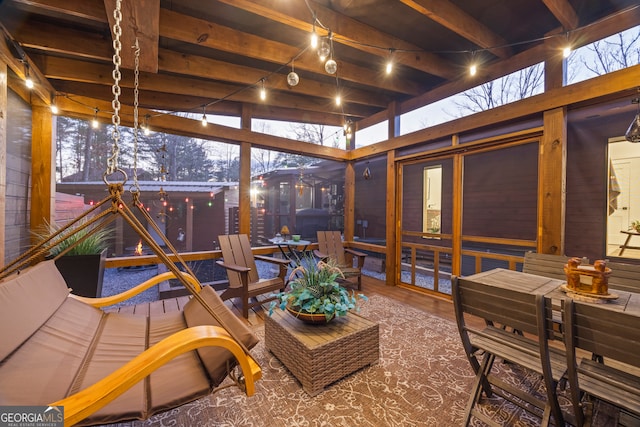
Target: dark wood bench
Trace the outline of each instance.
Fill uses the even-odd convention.
[[[636,264],[623,263],[619,262],[610,262],[606,265],[611,269],[611,274],[609,278],[609,286],[611,289],[631,292],[640,293],[640,265]]]
[[[476,374],[476,378],[467,407],[464,425],[469,425],[472,417],[477,418],[490,425],[498,425],[476,408],[483,391],[489,396],[493,393],[517,404],[513,396],[538,408],[543,414],[542,425],[547,425],[552,415],[556,425],[564,425],[564,417],[558,403],[556,390],[559,382],[563,379],[566,372],[566,357],[563,351],[554,347],[549,347],[548,343],[554,333],[553,328],[551,302],[543,296],[507,288],[488,285],[464,278],[454,277],[452,281],[452,292],[457,323],[465,352]],[[490,373],[496,357],[532,370],[543,377],[547,394],[545,401],[536,397],[530,391],[502,381]],[[482,328],[474,327],[479,322],[467,322],[469,316],[475,316],[486,320],[486,326]]]
[[[529,251],[525,253],[522,272],[562,280],[566,280],[566,276],[564,270],[564,266],[570,257],[562,255],[543,254]]]
[[[637,374],[640,366],[640,316],[626,312],[617,312],[597,304],[589,304],[567,299],[564,304],[565,344],[567,351],[568,374],[573,406],[580,426],[585,417],[583,399],[584,393],[608,402],[631,413],[624,415],[635,425],[640,425],[640,378]],[[595,360],[577,355],[577,348],[601,356]],[[637,368],[634,373],[627,365]],[[606,363],[599,362],[603,357]]]

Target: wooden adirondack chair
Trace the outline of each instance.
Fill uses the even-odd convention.
[[[356,285],[359,291],[361,288],[361,271],[363,267],[365,258],[367,254],[344,247],[341,236],[340,231],[317,231],[318,243],[318,250],[314,251],[315,255],[324,260],[329,260],[335,263],[337,267],[341,269],[347,281]],[[357,257],[357,267],[353,267],[353,256]]]
[[[253,254],[250,242],[246,234],[238,235],[222,235],[218,237],[223,257],[223,261],[216,262],[226,269],[229,281],[229,287],[221,295],[221,299],[241,298],[242,314],[247,319],[249,308],[262,304],[269,300],[257,301],[250,300],[260,295],[282,291],[285,286],[285,277],[289,260],[257,255]],[[260,279],[256,265],[256,260],[273,263],[279,266],[279,273],[277,277],[266,279]]]

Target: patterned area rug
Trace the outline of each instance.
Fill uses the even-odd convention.
[[[263,369],[263,378],[257,383],[255,396],[248,398],[234,387],[223,389],[207,397],[157,415],[144,422],[121,423],[117,426],[244,426],[303,426],[307,427],[360,426],[461,426],[474,375],[464,354],[455,323],[429,314],[384,297],[375,295],[362,304],[360,315],[380,321],[380,359],[378,363],[363,369],[335,383],[313,398],[308,396],[297,381],[277,359],[263,345],[264,327],[255,329],[262,341],[251,351]],[[538,426],[540,419],[498,398],[483,401],[482,409],[494,419],[506,426]],[[520,383],[542,394],[544,390],[537,375],[520,371],[508,363],[496,362],[496,369],[502,378],[513,383]],[[569,407],[569,400],[563,397],[563,406]],[[616,425],[603,421],[593,425]],[[475,419],[473,425],[484,425]]]

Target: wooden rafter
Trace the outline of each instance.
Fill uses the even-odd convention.
[[[135,69],[134,48],[137,40],[140,49],[139,70],[154,73],[158,71],[159,14],[160,8],[160,0],[137,0],[135,1],[121,1],[122,18],[121,27],[122,31],[121,38],[122,47],[121,62],[123,68]],[[112,33],[115,20],[114,15],[116,0],[104,0],[106,13]]]
[[[543,0],[543,2],[561,24],[565,30],[572,30],[578,27],[579,23],[579,19],[578,16],[568,0]]]
[[[483,49],[489,49],[490,52],[501,58],[508,58],[511,54],[511,49],[507,47],[508,42],[452,3],[446,0],[400,0],[401,2],[454,32],[471,41]]]
[[[394,60],[405,65],[430,74],[449,79],[456,76],[455,67],[444,59],[417,46],[377,30],[358,21],[337,13],[314,2],[310,2],[319,20],[332,31],[336,42],[385,58],[388,56],[388,49],[381,49],[380,47],[396,49]],[[230,5],[268,18],[273,20],[310,33],[313,29],[313,21],[308,10],[300,7],[301,2],[290,2],[286,3],[276,0],[219,0]]]

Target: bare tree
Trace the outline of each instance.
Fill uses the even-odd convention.
[[[592,54],[582,56],[580,59],[582,63],[589,71],[595,75],[602,75],[640,63],[640,29],[635,31],[629,30],[593,43],[586,48]]]

